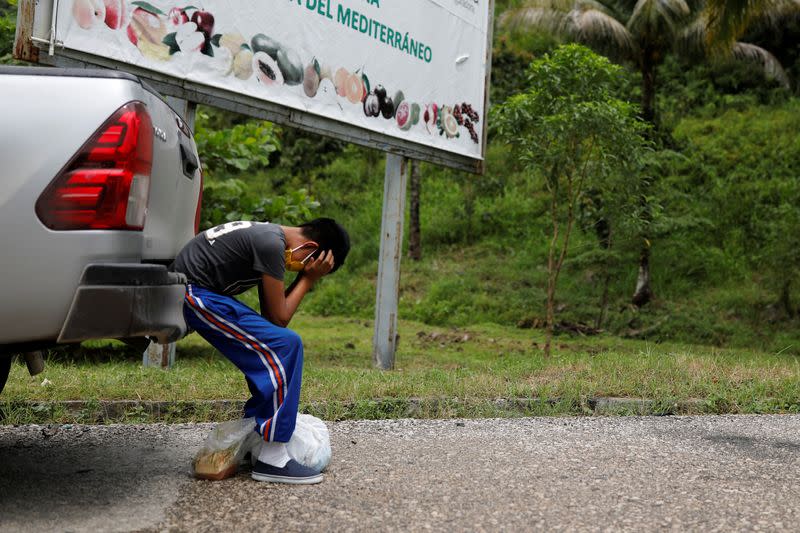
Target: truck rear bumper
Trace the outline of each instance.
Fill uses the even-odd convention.
[[[186,279],[182,274],[170,272],[163,265],[131,264],[90,264],[85,268],[57,342],[67,343],[102,338],[154,337],[161,343],[173,342],[185,335],[187,329],[183,316],[183,303]]]

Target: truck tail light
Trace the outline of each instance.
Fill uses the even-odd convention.
[[[50,184],[38,199],[36,205],[37,216],[48,227],[54,230],[111,229],[126,230],[140,230],[144,227],[151,176],[153,149],[153,133],[152,122],[144,104],[140,102],[130,102],[116,111],[84,145],[70,162]]]
[[[202,166],[199,170],[200,176],[200,187],[196,210],[194,225],[194,232],[196,236],[199,232],[200,223],[201,217],[201,212],[203,192],[203,177]]]

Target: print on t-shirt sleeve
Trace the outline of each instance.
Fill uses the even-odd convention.
[[[281,281],[284,279],[285,271],[284,243],[278,234],[271,232],[264,232],[257,235],[252,239],[253,251],[253,270],[263,273]]]

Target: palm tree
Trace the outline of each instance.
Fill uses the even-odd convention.
[[[800,0],[706,0],[705,7],[705,15],[710,43],[715,43],[723,48],[730,47],[744,32],[747,28],[753,24],[772,26],[777,26],[784,17],[800,12]]]
[[[768,51],[755,45],[736,41],[748,24],[756,23],[777,26],[782,16],[800,11],[800,0],[707,0],[707,4],[684,0],[527,0],[520,6],[505,11],[500,18],[500,24],[510,29],[540,30],[584,44],[617,60],[632,62],[642,74],[642,116],[651,123],[655,123],[655,70],[669,51],[690,59],[713,59],[715,54],[726,53],[735,58],[756,62],[764,69],[765,75],[788,87],[788,79],[778,60]]]
[[[777,59],[768,51],[755,45],[736,41],[747,25],[753,23],[777,25],[782,15],[800,10],[800,0],[707,0],[707,5],[700,0],[525,0],[521,5],[509,9],[500,16],[500,25],[512,30],[538,30],[584,44],[616,60],[633,64],[642,75],[641,115],[644,120],[656,125],[655,99],[657,86],[656,71],[668,52],[672,52],[694,61],[714,60],[721,57],[732,58],[759,64],[766,76],[789,88],[788,77]],[[640,254],[638,280],[632,300],[636,306],[646,305],[652,297],[649,262],[650,256],[650,240],[644,237]]]

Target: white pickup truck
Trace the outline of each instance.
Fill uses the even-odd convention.
[[[203,179],[192,131],[162,97],[135,77],[118,71],[24,67],[0,67],[0,298],[0,392],[5,384],[13,354],[33,354],[48,346],[100,338],[129,339],[151,337],[165,344],[185,335],[182,307],[185,279],[179,274],[168,272],[167,266],[186,242],[197,232]]]

